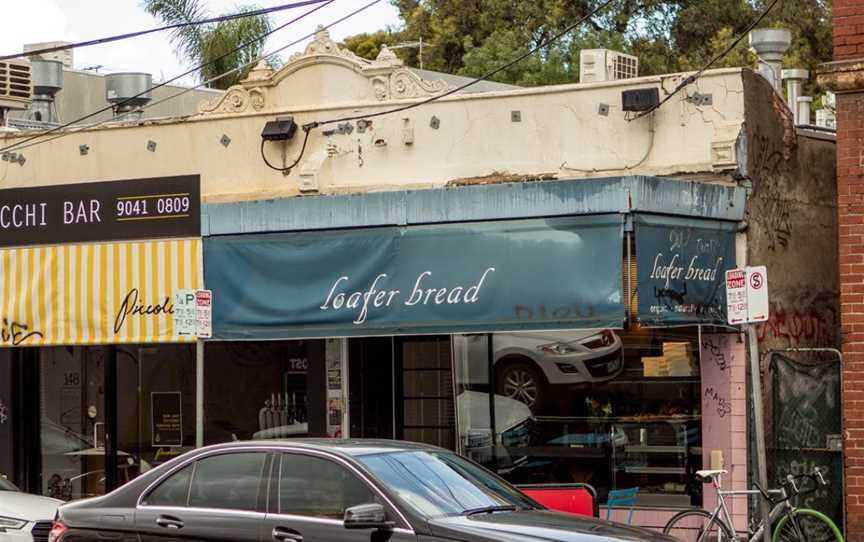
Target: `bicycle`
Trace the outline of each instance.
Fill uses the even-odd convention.
[[[738,540],[725,500],[726,496],[758,494],[773,505],[766,522],[763,517],[754,528],[749,529],[748,542],[761,542],[765,529],[774,524],[772,542],[843,542],[842,533],[830,518],[817,510],[795,507],[790,501],[794,496],[806,494],[828,484],[820,470],[816,468],[813,473],[796,476],[789,475],[780,489],[766,490],[754,482],[755,490],[722,490],[720,478],[726,470],[705,470],[696,472],[696,478],[704,484],[712,483],[718,494],[718,504],[711,514],[704,510],[687,510],[674,515],[666,525],[663,532],[685,542],[737,542]],[[804,479],[811,481],[814,487],[805,491],[798,485]]]

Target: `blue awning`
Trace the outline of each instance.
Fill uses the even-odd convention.
[[[205,283],[213,292],[213,338],[223,340],[300,338],[586,328],[620,328],[624,321],[622,286],[622,218],[621,214],[572,217],[248,235],[215,236],[204,239]]]
[[[635,215],[634,224],[636,235],[638,306],[638,321],[645,326],[667,326],[705,324],[726,325],[725,271],[736,267],[735,246],[736,223],[732,222],[649,215]]]

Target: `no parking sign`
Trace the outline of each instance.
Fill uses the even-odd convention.
[[[767,270],[765,266],[754,266],[750,267],[728,270],[726,274],[727,309],[727,320],[729,324],[753,323],[767,321],[769,316],[769,310],[767,276]]]

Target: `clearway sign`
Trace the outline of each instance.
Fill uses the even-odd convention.
[[[767,284],[767,270],[765,266],[757,266],[741,269],[734,269],[726,271],[727,313],[728,324],[736,324],[768,321],[769,311]]]

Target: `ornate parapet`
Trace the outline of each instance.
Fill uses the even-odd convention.
[[[380,102],[423,98],[443,93],[450,88],[444,80],[429,81],[422,78],[416,72],[404,67],[404,63],[385,45],[376,59],[372,61],[360,57],[348,50],[341,48],[323,28],[319,30],[303,52],[294,53],[280,70],[274,71],[266,61],[260,62],[243,81],[227,90],[224,95],[204,102],[198,106],[201,114],[233,114],[261,111],[267,109],[271,92],[275,92],[274,88],[300,70],[316,66],[338,66],[356,74],[356,84],[362,91],[349,93],[356,100],[357,95],[367,95],[368,99]]]

